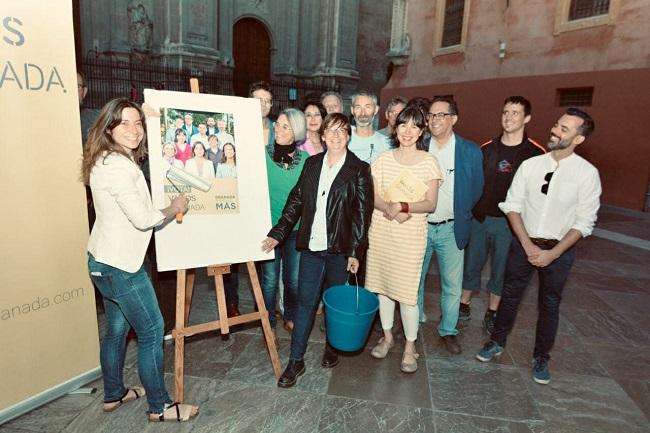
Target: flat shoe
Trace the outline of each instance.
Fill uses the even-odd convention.
[[[148,417],[148,422],[158,422],[173,421],[182,422],[187,421],[198,415],[198,407],[177,402],[166,406],[162,413],[158,414],[154,413],[150,413]]]
[[[388,343],[383,336],[379,340],[377,345],[373,348],[371,352],[371,356],[378,359],[382,359],[386,357],[389,351],[394,345],[394,340]]]
[[[415,373],[418,367],[417,360],[420,355],[415,352],[404,352],[401,364],[401,371],[405,373]],[[406,361],[407,356],[411,356],[413,359],[411,363]]]
[[[132,388],[128,388],[122,397],[116,400],[108,401],[104,402],[103,407],[103,411],[108,413],[116,410],[121,407],[125,403],[138,399],[146,394],[144,389],[140,387],[136,387]]]

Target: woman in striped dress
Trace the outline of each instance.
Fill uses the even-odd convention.
[[[382,153],[372,165],[375,200],[369,235],[369,247],[367,255],[367,268],[366,285],[369,290],[378,294],[380,306],[380,318],[384,335],[372,350],[371,355],[376,358],[385,358],[394,343],[392,329],[396,302],[400,302],[400,310],[406,341],[401,366],[403,372],[412,373],[417,370],[417,355],[415,347],[419,324],[417,299],[421,268],[425,253],[427,230],[427,214],[435,210],[441,174],[436,158],[424,150],[423,134],[426,126],[425,115],[416,106],[403,110],[397,118],[393,141],[395,149]]]

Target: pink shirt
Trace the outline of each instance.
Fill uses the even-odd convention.
[[[174,145],[176,150],[176,154],[175,155],[176,159],[180,160],[184,163],[189,159],[193,158],[192,152],[192,148],[190,144],[186,142],[186,146],[184,151],[181,151],[176,142]]]

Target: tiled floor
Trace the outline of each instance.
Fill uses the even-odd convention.
[[[235,331],[226,341],[215,332],[186,340],[186,400],[201,405],[201,415],[191,423],[158,425],[146,423],[144,401],[130,403],[111,415],[101,412],[101,380],[92,385],[100,389],[96,395],[68,395],[0,427],[1,433],[54,432],[118,432],[163,431],[186,432],[541,432],[650,432],[650,295],[650,252],[636,241],[650,241],[650,215],[612,208],[602,209],[598,226],[605,231],[627,235],[617,242],[594,236],[582,241],[562,304],[560,327],[551,362],[552,382],[545,387],[532,382],[530,368],[536,316],[536,287],[530,287],[503,356],[496,362],[482,364],[472,357],[486,339],[480,325],[485,306],[485,297],[472,302],[472,320],[460,324],[462,355],[450,356],[441,344],[435,330],[439,295],[435,267],[431,270],[426,301],[428,321],[422,328],[418,344],[420,370],[409,376],[399,372],[403,340],[399,341],[384,361],[371,358],[368,351],[378,335],[373,333],[369,345],[361,353],[342,357],[338,366],[330,371],[319,367],[324,341],[323,335],[315,325],[306,357],[307,372],[293,389],[277,389],[268,356],[263,348],[259,325]],[[204,276],[198,280],[191,320],[196,323],[216,318],[212,283]],[[133,343],[127,356],[126,382],[138,384]],[[166,343],[166,368],[169,387],[173,391],[173,344]],[[280,328],[280,356],[284,364],[288,357],[289,336]],[[246,288],[241,288],[243,311],[252,307]]]

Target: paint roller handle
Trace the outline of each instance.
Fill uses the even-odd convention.
[[[189,200],[184,193],[181,193],[171,201],[170,205],[166,208],[162,210],[163,215],[168,218],[174,215],[178,223],[182,222],[183,215],[188,209]]]

